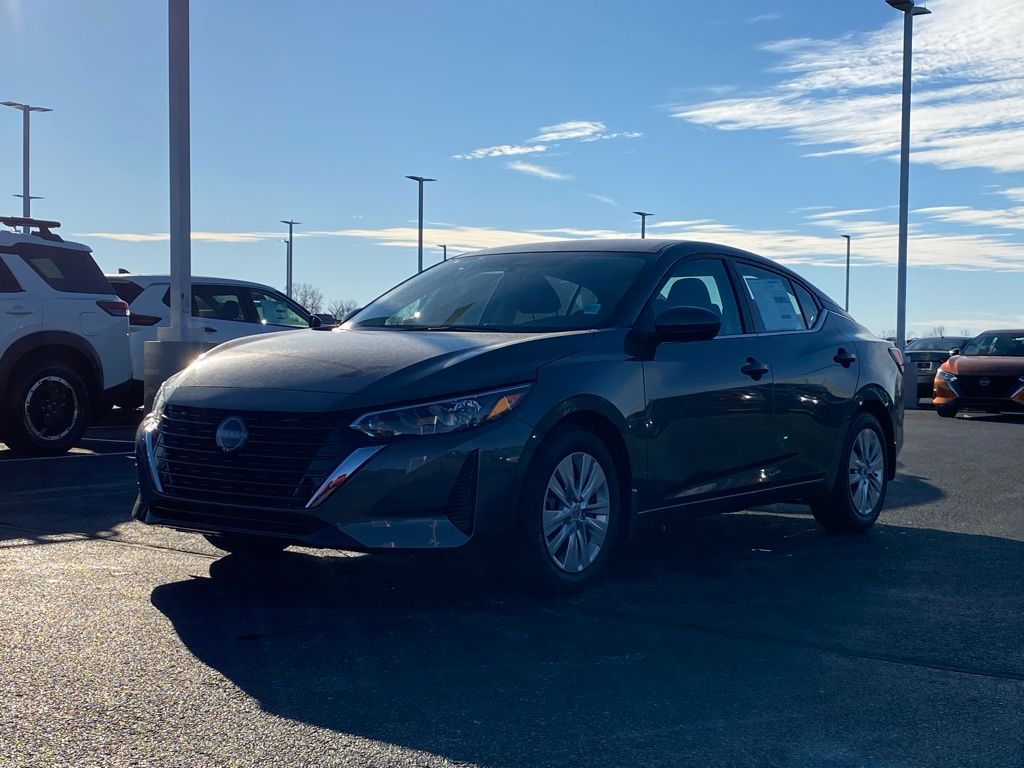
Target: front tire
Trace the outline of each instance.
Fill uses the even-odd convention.
[[[245,557],[268,557],[279,553],[288,547],[288,543],[277,539],[261,536],[241,534],[204,534],[204,538],[215,547],[225,552]]]
[[[17,364],[21,370],[13,377],[2,406],[6,444],[13,449],[27,453],[42,455],[55,455],[65,453],[79,441],[86,429],[91,417],[91,405],[88,388],[84,378],[77,368],[59,359],[40,359]]]
[[[863,532],[874,524],[885,502],[888,483],[888,448],[884,433],[877,419],[872,414],[862,413],[852,423],[845,441],[840,465],[833,487],[827,494],[812,501],[811,508],[816,521],[827,531],[840,533]]]
[[[593,433],[579,428],[571,428],[550,437],[530,466],[524,486],[519,534],[518,570],[531,590],[536,592],[566,594],[580,590],[598,578],[606,568],[618,541],[622,517],[620,484],[615,463],[605,446]]]
[[[958,411],[956,407],[952,406],[938,406],[936,410],[939,416],[945,418],[952,418],[956,416]]]

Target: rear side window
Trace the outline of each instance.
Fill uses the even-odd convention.
[[[13,274],[4,262],[3,258],[0,258],[0,293],[12,293],[23,292],[23,289],[17,281]]]
[[[12,249],[41,278],[53,289],[62,292],[113,295],[113,290],[89,252],[31,244],[21,244]]]
[[[111,286],[118,297],[129,304],[133,303],[136,298],[145,290],[137,284],[129,280],[116,279],[109,281]]]
[[[738,263],[737,267],[743,280],[749,298],[761,320],[763,331],[770,332],[803,330],[807,327],[792,285],[788,278],[776,273],[743,263]]]
[[[798,301],[808,328],[814,328],[820,311],[819,305],[810,292],[798,283],[794,284]]]

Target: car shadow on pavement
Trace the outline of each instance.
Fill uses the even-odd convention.
[[[861,536],[829,536],[805,516],[751,512],[697,520],[639,537],[616,563],[610,576],[577,597],[533,599],[508,591],[472,561],[371,556],[319,556],[297,551],[263,563],[229,556],[213,563],[206,575],[157,587],[151,603],[169,619],[189,651],[277,716],[457,760],[486,765],[962,765],[980,728],[988,751],[978,764],[1013,764],[1024,752],[1019,730],[1019,703],[1024,692],[1024,542],[884,525]]]

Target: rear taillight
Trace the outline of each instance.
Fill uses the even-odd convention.
[[[128,303],[122,300],[99,300],[95,303],[108,314],[112,316],[121,317],[129,317],[129,307]]]
[[[148,315],[131,313],[129,316],[130,325],[145,326],[153,326],[160,322],[161,318],[157,316],[150,316]]]
[[[905,365],[904,354],[898,347],[889,347],[888,349],[889,353],[900,371],[903,374]]]

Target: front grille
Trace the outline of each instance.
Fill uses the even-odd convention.
[[[1007,398],[1021,385],[1015,376],[958,376],[958,385],[962,396],[972,398]],[[983,386],[980,381],[987,380],[988,384]]]
[[[301,536],[308,535],[325,526],[324,522],[309,515],[298,513],[282,514],[246,508],[196,506],[192,503],[161,500],[151,505],[151,513],[163,522],[191,530],[208,531],[234,530],[285,536]]]
[[[342,459],[362,443],[359,433],[348,428],[349,419],[340,414],[239,411],[167,405],[161,419],[155,446],[156,465],[165,493],[176,498],[227,504],[262,507],[302,508]],[[241,417],[249,428],[249,438],[241,449],[229,452],[218,447],[215,437],[218,425],[228,416]]]

